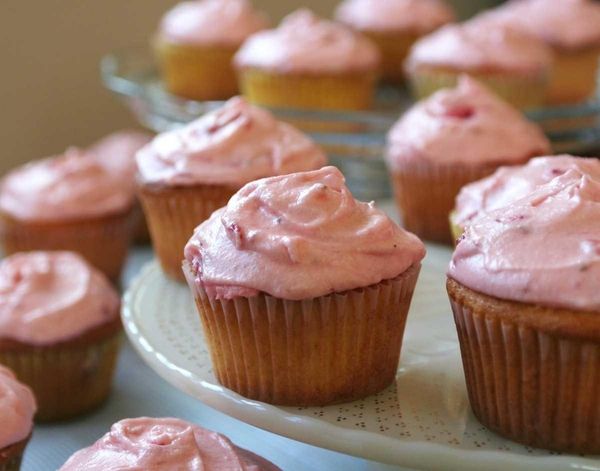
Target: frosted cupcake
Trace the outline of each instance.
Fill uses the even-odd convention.
[[[221,209],[199,226],[185,248],[184,270],[199,311],[217,379],[224,386],[246,397],[269,403],[295,406],[322,405],[354,400],[377,392],[394,382],[407,313],[425,249],[417,238],[401,229],[371,203],[363,203],[354,199],[345,185],[343,175],[334,167],[326,167],[319,170],[257,180],[246,185]]]
[[[22,457],[33,430],[33,417],[36,411],[36,403],[32,391],[26,386],[18,381],[10,370],[0,365],[0,421],[1,425],[0,430],[0,471],[19,471]]]
[[[464,23],[448,25],[417,41],[411,50],[405,66],[415,95],[419,98],[425,97],[439,89],[455,85],[459,75],[465,73],[482,82],[511,104],[519,108],[527,108],[541,105],[544,101],[552,69],[553,58],[551,49],[539,39],[515,29],[479,19],[473,19]]]
[[[246,183],[262,177],[320,168],[326,163],[326,157],[319,147],[309,138],[288,124],[278,121],[267,111],[251,105],[241,98],[233,98],[221,108],[204,116],[184,127],[158,136],[138,153],[137,158],[140,179],[139,194],[149,226],[153,245],[164,272],[172,278],[183,280],[181,265],[184,246],[199,223],[208,218],[213,211],[225,205],[231,196]]]
[[[9,172],[0,182],[0,241],[5,254],[34,250],[71,250],[79,253],[114,281],[119,278],[128,250],[135,221],[133,210],[135,202],[130,186],[125,186],[102,164],[82,150],[71,148],[63,155],[32,162]]]
[[[252,102],[273,107],[351,110],[367,109],[371,104],[379,71],[380,59],[378,49],[370,40],[340,24],[319,18],[308,10],[299,10],[287,16],[277,28],[260,32],[249,37],[235,56],[234,62],[236,67],[242,92]]]
[[[600,454],[600,412],[597,393],[600,387],[600,243],[600,180],[571,169],[523,198],[505,207],[481,215],[467,227],[457,246],[449,268],[447,287],[456,323],[471,406],[478,419],[491,430],[523,444],[566,452]]]
[[[451,242],[451,237],[448,220],[456,196],[463,185],[480,179],[492,173],[501,165],[514,165],[526,163],[531,157],[548,154],[550,150],[549,142],[537,125],[526,120],[522,114],[479,83],[467,77],[461,77],[457,88],[441,90],[412,107],[389,131],[386,159],[390,171],[396,199],[405,227],[425,239],[442,242]]]
[[[109,392],[120,340],[119,295],[102,274],[88,265],[79,255],[69,252],[31,252],[12,255],[0,262],[0,363],[12,368],[19,379],[30,386],[35,393],[38,405],[37,419],[45,421],[68,418],[90,410],[105,400]]]
[[[441,0],[344,0],[337,8],[335,14],[336,20],[343,23],[360,32],[373,41],[378,47],[381,55],[382,63],[381,69],[383,78],[393,82],[402,82],[404,77],[403,63],[412,44],[419,38],[454,20],[454,14],[451,8]]]
[[[539,186],[572,169],[589,175],[600,181],[600,160],[589,158],[583,158],[566,155],[541,157],[530,160],[528,164],[522,166],[502,167],[488,177],[464,186],[460,191],[456,199],[455,208],[450,218],[454,239],[458,239],[465,227],[481,213],[491,211],[505,206],[529,194]]]
[[[179,3],[162,18],[155,41],[155,47],[166,88],[173,94],[197,100],[211,100],[226,99],[236,94],[238,90],[234,71],[231,62],[235,52],[248,36],[266,27],[268,22],[263,14],[255,11],[249,0],[195,0]]]
[[[235,445],[226,437],[188,422],[173,418],[155,418],[142,417],[122,420],[112,425],[111,430],[91,446],[76,452],[58,471],[94,471],[125,470],[222,471],[226,470],[237,471],[279,471],[279,468],[269,461]]]

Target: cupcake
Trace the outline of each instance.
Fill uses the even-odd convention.
[[[231,62],[236,51],[247,37],[267,26],[266,16],[254,10],[249,0],[195,0],[183,2],[177,5],[164,16],[155,39],[155,47],[165,86],[169,92],[187,98],[198,100],[215,100],[226,99],[236,94],[238,90],[234,71]]]
[[[233,98],[222,107],[179,129],[159,135],[149,144],[138,152],[137,159],[139,174],[139,194],[149,227],[154,248],[164,272],[172,278],[183,280],[181,265],[184,246],[199,223],[208,218],[213,211],[225,205],[231,196],[246,183],[262,177],[320,168],[326,161],[325,155],[315,143],[299,131],[288,124],[278,121],[267,111],[250,105],[242,98]]]
[[[582,101],[592,97],[596,88],[600,51],[600,4],[593,0],[553,0],[550,6],[547,0],[519,0],[510,2],[484,15],[489,19],[505,24],[535,36],[546,43],[554,52],[555,62],[546,101],[552,104],[562,104]]]
[[[386,159],[391,176],[395,195],[405,228],[423,238],[433,241],[448,242],[452,241],[448,221],[449,214],[453,207],[455,198],[462,186],[492,174],[500,165],[514,165],[526,163],[531,157],[548,154],[550,150],[549,142],[537,125],[526,120],[522,114],[481,84],[468,77],[461,77],[456,88],[440,90],[430,97],[414,105],[389,131]]]
[[[466,73],[485,84],[508,102],[519,108],[527,108],[541,105],[544,101],[553,63],[552,51],[541,40],[515,29],[480,19],[473,19],[464,23],[447,25],[417,41],[410,51],[405,66],[413,91],[417,98],[424,98],[439,89],[455,85],[459,75]]]
[[[219,210],[197,228],[185,249],[184,271],[198,308],[217,380],[224,386],[248,398],[274,404],[294,406],[316,406],[355,400],[380,391],[395,380],[406,317],[425,249],[417,238],[401,229],[371,203],[363,203],[354,199],[345,184],[342,174],[334,167],[325,167],[319,170],[263,179],[249,183],[233,196],[226,207]]]
[[[122,420],[112,425],[111,430],[91,446],[76,452],[58,471],[160,470],[185,471],[280,471],[277,466],[256,454],[236,446],[227,437],[182,420],[171,418],[155,418],[142,417]]]
[[[532,192],[535,188],[572,169],[591,175],[595,179],[600,180],[600,160],[589,158],[584,158],[567,155],[538,157],[533,159],[523,166],[501,167],[490,176],[467,185],[461,189],[456,199],[455,208],[451,215],[451,226],[455,240],[459,238],[465,227],[481,213],[491,211],[508,205]]]
[[[509,205],[481,215],[467,227],[457,246],[449,268],[447,287],[457,328],[470,403],[477,418],[488,428],[522,444],[564,452],[600,454],[600,409],[597,401],[600,388],[600,254],[600,181],[575,169],[571,169]]]
[[[9,369],[0,365],[0,421],[1,425],[0,430],[0,471],[19,471],[22,457],[33,430],[33,417],[36,411],[36,402],[32,392],[28,387],[20,383]]]
[[[130,188],[122,185],[120,179],[115,179],[113,173],[83,150],[71,148],[63,155],[32,162],[11,171],[0,181],[0,241],[5,254],[34,250],[71,250],[79,253],[113,280],[118,280],[126,257],[133,230],[134,218],[133,210],[135,201]]]
[[[379,49],[381,56],[381,69],[383,79],[392,82],[402,82],[404,78],[403,63],[413,43],[419,38],[454,20],[454,14],[451,8],[441,0],[345,0],[336,8],[335,16],[336,20],[347,25],[363,34],[373,41]]]
[[[37,419],[44,421],[65,419],[91,410],[107,398],[112,380],[120,339],[119,295],[101,272],[93,268],[78,255],[71,252],[30,252],[15,254],[0,261],[0,363],[12,368],[19,379],[30,386],[35,393],[38,405]]]
[[[370,40],[342,25],[319,18],[309,11],[303,9],[288,15],[276,29],[261,31],[249,37],[236,54],[234,60],[242,93],[252,102],[273,107],[345,110],[360,110],[368,108],[371,104],[378,75],[380,58],[377,48]]]

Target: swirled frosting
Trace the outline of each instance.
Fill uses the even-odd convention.
[[[347,187],[340,171],[334,167],[325,167],[319,170],[269,178],[249,183],[233,196],[227,206],[217,211],[206,221],[199,226],[185,248],[185,257],[196,277],[195,282],[200,284],[210,297],[228,299],[240,296],[249,297],[262,292],[284,299],[305,299],[371,285],[397,276],[424,257],[425,251],[423,244],[413,235],[402,230],[372,203],[363,203],[354,199]]]
[[[571,169],[535,190],[525,197],[505,207],[481,215],[468,225],[458,243],[449,268],[449,276],[470,289],[498,298],[552,307],[591,311],[600,311],[600,293],[598,282],[600,278],[600,181],[577,170]]]
[[[119,314],[119,296],[104,276],[77,254],[70,252],[23,252],[7,257],[0,262],[0,339],[10,339],[33,345],[47,345],[71,339],[95,327],[116,319]]]
[[[29,436],[33,427],[33,417],[37,409],[35,398],[30,388],[18,381],[12,371],[0,365],[0,450],[23,440]]]
[[[159,34],[162,39],[175,44],[202,45],[213,44],[237,47],[250,35],[266,27],[268,23],[267,19],[262,13],[255,11],[249,0],[194,0],[180,3],[164,15],[159,27]]]
[[[441,26],[454,20],[454,14],[451,8],[441,0],[345,0],[336,8],[335,19],[360,31],[381,32],[409,32],[419,34],[423,34],[433,31]]]
[[[466,76],[461,76],[456,88],[441,90],[415,105],[393,126],[388,135],[387,161],[393,169],[408,160],[423,160],[439,164],[459,162],[472,165],[481,164],[514,164],[526,162],[531,156],[549,154],[551,145],[539,126],[527,120],[521,113],[478,82]]]
[[[379,66],[380,56],[377,48],[371,41],[343,25],[319,18],[308,10],[303,9],[290,14],[282,22],[278,28],[259,32],[249,37],[236,54],[234,61],[238,67],[253,67],[285,73],[334,74],[376,70]]]
[[[120,179],[115,179],[113,173],[82,149],[69,148],[64,155],[38,160],[12,170],[3,179],[0,185],[0,210],[18,220],[39,222],[66,221],[77,220],[123,212],[132,207],[134,201],[131,189],[122,185]]]
[[[326,158],[321,149],[308,137],[289,124],[276,120],[268,111],[249,104],[243,98],[235,97],[220,108],[179,129],[158,135],[150,144],[140,150],[137,155],[137,164],[142,181],[148,183],[160,183],[172,185],[189,185],[197,183],[240,186],[247,182],[263,177],[319,168],[325,164]]]
[[[551,49],[542,41],[521,31],[498,24],[493,24],[478,18],[459,24],[449,24],[418,40],[411,50],[405,66],[409,71],[417,69],[422,66],[449,67],[464,71],[489,72],[520,74],[548,73],[551,69],[553,58]]]
[[[237,447],[226,437],[182,420],[171,418],[153,418],[141,417],[132,419],[124,419],[114,424],[109,432],[91,446],[77,452],[61,467],[59,471],[121,471],[133,470],[211,471],[278,471],[278,467],[257,455]]]
[[[548,182],[571,169],[578,171],[600,181],[600,160],[589,158],[584,158],[567,155],[538,157],[531,160],[525,165],[519,166],[501,167],[492,175],[476,182],[467,185],[462,188],[456,199],[456,204],[452,219],[453,223],[462,226],[482,212],[489,211],[506,206],[514,201],[518,200],[530,193],[539,186]]]

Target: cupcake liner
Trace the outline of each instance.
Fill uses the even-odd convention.
[[[134,212],[130,209],[123,213],[98,217],[85,220],[66,222],[33,223],[20,221],[5,215],[0,214],[0,242],[6,256],[18,252],[38,250],[67,250],[79,253],[90,263],[101,271],[109,278],[114,281],[118,280],[127,255],[135,222]]]
[[[490,429],[510,439],[526,445],[566,452],[595,454],[600,452],[600,408],[597,400],[600,389],[600,326],[599,313],[580,314],[576,312],[554,311],[530,305],[499,300],[469,290],[450,279],[448,290],[459,339],[469,399],[474,413],[481,423]],[[585,323],[595,323],[595,328],[585,331],[577,325],[579,316],[584,316]]]
[[[16,443],[0,449],[0,471],[19,471],[21,466],[22,458],[26,447],[31,437],[31,433],[28,437]]]
[[[403,66],[405,60],[412,46],[420,36],[416,33],[410,32],[383,33],[371,31],[363,31],[362,33],[374,42],[378,48],[381,54],[381,62],[382,78],[387,81],[393,83],[403,83],[405,79],[405,74]]]
[[[262,294],[248,298],[239,297],[231,300],[211,300],[196,282],[188,265],[184,269],[198,308],[216,376],[221,384],[246,397],[273,404],[297,406],[324,405],[355,400],[380,391],[393,382],[396,374],[405,324],[420,265],[415,265],[398,277],[366,287],[299,301],[285,300]]]
[[[89,335],[90,341],[79,339],[49,346],[31,346],[5,340],[0,342],[0,363],[13,370],[19,380],[31,387],[35,395],[38,406],[36,420],[41,421],[63,420],[92,410],[106,400],[109,394],[121,340],[120,322],[113,325],[100,327]]]
[[[546,102],[550,104],[565,104],[581,102],[593,97],[597,84],[597,73],[599,65],[600,55],[600,48],[596,47],[580,51],[574,52],[555,50],[555,59],[548,92]]]
[[[198,185],[187,187],[155,187],[151,185],[142,185],[139,194],[143,209],[148,223],[154,250],[164,272],[173,279],[183,281],[184,277],[181,268],[184,248],[192,235],[194,230],[200,223],[209,218],[212,212],[226,205],[237,189],[221,185]]]

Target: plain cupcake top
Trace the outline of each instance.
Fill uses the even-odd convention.
[[[455,211],[452,215],[452,222],[458,225],[463,225],[483,211],[490,211],[507,205],[527,195],[539,186],[548,182],[572,169],[588,175],[600,182],[600,160],[591,158],[583,158],[566,155],[558,156],[545,156],[532,159],[526,165],[502,167],[490,176],[467,185],[462,188],[456,199]]]
[[[457,245],[450,265],[449,276],[472,290],[502,299],[536,304],[554,308],[564,308],[587,311],[600,311],[600,293],[598,282],[600,278],[600,180],[572,169],[534,190],[525,197],[507,206],[481,215],[467,226]]]
[[[388,135],[388,146],[387,159],[390,166],[394,167],[408,161],[427,161],[438,164],[455,163],[476,164],[510,164],[523,163],[533,156],[549,154],[550,144],[539,126],[529,121],[517,110],[480,83],[466,76],[461,76],[457,87],[450,89],[443,89],[416,104],[393,126]]]
[[[567,50],[576,50],[600,46],[600,2],[592,0],[534,0],[514,0],[483,14],[483,16],[500,23],[514,27],[537,37],[556,48]]]
[[[67,221],[78,220],[124,212],[131,208],[134,202],[134,196],[130,187],[122,185],[121,179],[117,179],[111,171],[85,151],[75,148],[70,148],[63,155],[35,161],[14,169],[5,176],[0,184],[0,210],[17,220],[38,222]]]
[[[491,72],[527,74],[545,72],[551,68],[553,59],[552,52],[544,42],[530,35],[509,27],[487,21],[483,18],[476,18],[460,24],[449,24],[418,40],[411,50],[405,66],[409,71],[423,66],[450,67],[464,71]]]
[[[131,419],[124,419],[112,425],[110,431],[92,445],[75,453],[60,469],[60,471],[120,471],[133,470],[222,471],[279,471],[278,467],[264,459],[248,451],[235,446],[227,437],[182,420],[171,418],[153,418],[142,417]]]
[[[343,176],[336,167],[325,167],[319,170],[263,179],[249,183],[233,196],[226,207],[214,212],[210,218],[199,226],[185,248],[185,257],[198,284],[213,298],[228,299],[240,296],[250,297],[262,292],[280,298],[294,300],[311,298],[352,289],[366,287],[384,280],[395,278],[425,256],[424,246],[415,236],[404,231],[371,203],[365,203],[355,200],[346,186]]]
[[[18,381],[12,371],[0,365],[0,450],[14,444],[26,439],[31,433],[33,426],[33,417],[37,409],[35,398],[30,388]]]
[[[268,22],[265,16],[253,8],[249,0],[195,0],[180,3],[165,14],[160,24],[159,31],[160,38],[169,42],[177,44],[200,45],[220,45],[237,47],[250,35],[266,27]]]
[[[0,261],[0,339],[6,339],[34,345],[49,345],[74,338],[103,323],[112,321],[118,317],[119,295],[103,275],[88,264],[80,255],[70,252],[22,252],[10,256]]]
[[[241,187],[244,183],[263,177],[319,168],[327,162],[323,152],[311,139],[289,124],[276,120],[271,113],[248,103],[242,98],[236,97],[229,100],[220,108],[179,129],[158,135],[153,141],[139,151],[136,157],[141,182],[172,185],[219,184]]]
[[[455,19],[452,9],[441,0],[345,0],[336,8],[335,19],[360,31],[388,33],[403,32],[422,34],[430,32]]]
[[[236,54],[234,61],[237,66],[273,70],[280,73],[334,74],[376,70],[379,66],[380,56],[377,48],[371,41],[343,25],[317,17],[310,10],[302,9],[289,14],[276,29],[261,31],[249,37]]]

